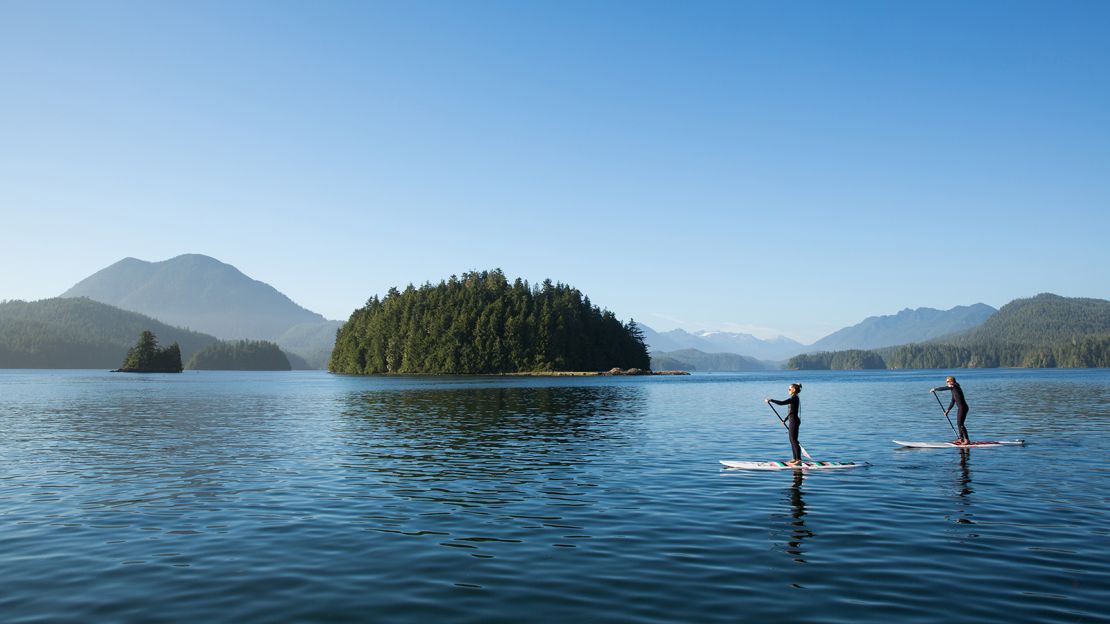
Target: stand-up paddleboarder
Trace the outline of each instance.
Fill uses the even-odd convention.
[[[944,411],[946,418],[953,406],[957,406],[957,418],[958,438],[952,442],[958,444],[968,444],[970,441],[968,433],[965,425],[965,421],[969,408],[961,387],[956,381],[955,376],[948,376],[946,379],[946,386],[934,388],[929,391],[933,393],[947,391],[951,391],[951,400],[950,404]]]
[[[798,435],[800,424],[800,400],[798,396],[802,388],[802,384],[794,383],[788,387],[789,398],[785,400],[765,399],[766,404],[772,403],[789,406],[788,414],[785,420],[788,432],[792,453],[792,460],[786,463],[787,465],[794,466],[801,463],[801,447],[798,439]]]

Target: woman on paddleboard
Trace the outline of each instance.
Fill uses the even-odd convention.
[[[798,435],[800,424],[800,400],[798,396],[803,386],[798,383],[792,383],[788,388],[789,398],[785,400],[777,400],[769,398],[765,399],[766,404],[772,403],[789,406],[788,414],[785,420],[788,430],[789,439],[792,452],[792,460],[785,464],[792,466],[797,465],[801,463],[801,447],[798,439]]]
[[[965,421],[969,408],[961,387],[956,381],[955,376],[948,376],[946,379],[946,386],[933,388],[929,391],[933,393],[947,391],[951,391],[951,401],[949,406],[944,411],[946,417],[953,406],[957,406],[957,425],[959,438],[953,442],[956,444],[967,444],[970,442],[968,433],[965,425]]]

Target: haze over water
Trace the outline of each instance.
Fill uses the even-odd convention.
[[[1026,447],[922,450],[898,449],[890,440],[950,440],[954,436],[929,391],[950,371],[788,372],[660,378],[356,378],[313,372],[277,373],[189,372],[173,376],[111,374],[98,371],[0,371],[0,585],[0,621],[381,621],[862,622],[1007,621],[1105,622],[1105,598],[1110,588],[1109,490],[1110,372],[1106,370],[957,370],[972,409],[968,424],[973,440],[1026,438]],[[801,442],[816,459],[871,462],[867,469],[805,474],[722,471],[718,459],[764,460],[789,458],[785,432],[762,398],[783,398],[791,381],[803,382]]]

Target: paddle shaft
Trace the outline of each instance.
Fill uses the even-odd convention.
[[[771,408],[782,425],[789,431],[789,427],[786,422],[777,411],[773,404],[767,403]],[[810,460],[814,459],[799,442],[799,447],[803,455]]]
[[[938,404],[941,408],[955,435],[959,438],[960,434],[956,430],[943,405],[936,392],[931,392],[938,402]]]

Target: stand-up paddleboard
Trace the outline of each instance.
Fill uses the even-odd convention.
[[[967,444],[957,444],[950,442],[912,442],[893,440],[894,443],[904,447],[917,448],[989,448],[1010,445],[1024,445],[1024,439],[1001,441],[974,441]]]
[[[788,465],[784,462],[778,461],[763,462],[719,460],[721,464],[729,468],[755,470],[811,470],[855,468],[870,465],[865,462],[861,463],[853,462],[818,461],[808,461],[795,465]]]

